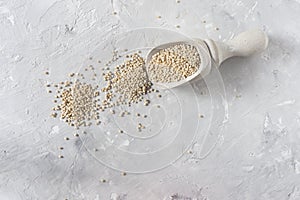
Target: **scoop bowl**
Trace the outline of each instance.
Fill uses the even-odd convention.
[[[254,29],[241,33],[232,39],[226,42],[220,42],[214,41],[210,39],[200,40],[202,39],[196,39],[188,41],[182,41],[167,43],[157,46],[150,50],[146,58],[146,70],[148,71],[149,64],[151,60],[152,56],[161,50],[180,44],[185,44],[193,46],[197,49],[201,60],[200,65],[195,73],[188,77],[179,81],[175,82],[157,82],[150,80],[155,86],[162,88],[172,88],[180,86],[185,84],[197,77],[200,76],[204,77],[210,72],[212,60],[219,66],[220,66],[222,62],[231,57],[239,56],[244,57],[252,55],[261,52],[267,48],[268,44],[268,37],[262,30]]]

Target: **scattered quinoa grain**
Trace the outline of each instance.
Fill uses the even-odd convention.
[[[100,179],[100,182],[105,183],[107,181],[104,179]]]
[[[150,104],[150,100],[145,100],[144,103],[145,106],[148,106]]]

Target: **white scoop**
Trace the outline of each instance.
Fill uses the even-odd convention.
[[[231,57],[237,56],[241,56],[245,57],[262,51],[266,49],[268,45],[268,37],[263,31],[256,29],[241,33],[234,38],[224,43],[214,41],[210,39],[200,40],[202,39],[196,39],[192,41],[183,41],[168,43],[158,46],[154,48],[148,53],[146,61],[146,69],[153,55],[163,49],[173,46],[177,44],[187,44],[192,45],[196,47],[200,56],[201,63],[196,73],[184,79],[177,82],[164,83],[152,82],[156,85],[165,88],[171,88],[179,86],[188,82],[200,75],[203,77],[209,73],[211,69],[211,59],[213,59],[216,64],[220,66],[222,62]]]

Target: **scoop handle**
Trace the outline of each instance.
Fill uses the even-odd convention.
[[[238,35],[231,40],[228,41],[224,43],[220,42],[217,42],[209,39],[205,40],[209,48],[212,55],[212,56],[219,65],[228,58],[236,56],[243,56],[241,57],[249,56],[256,53],[261,52],[267,48],[268,44],[268,36],[261,30],[257,29],[253,29],[245,32],[243,32]]]

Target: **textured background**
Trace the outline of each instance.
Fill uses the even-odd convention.
[[[231,1],[219,0],[210,1],[182,0],[178,3],[173,0],[160,1],[148,0],[107,0],[46,0],[1,0],[0,5],[0,166],[0,199],[131,199],[264,199],[300,199],[300,110],[299,76],[300,70],[300,0]],[[197,148],[166,169],[148,174],[120,176],[120,172],[104,167],[86,152],[79,140],[66,144],[66,159],[61,160],[57,158],[57,146],[64,142],[61,138],[66,127],[48,118],[50,108],[44,101],[51,101],[44,88],[46,81],[44,71],[50,69],[52,80],[60,80],[69,72],[74,71],[75,64],[82,62],[97,45],[108,38],[111,33],[119,33],[139,27],[162,27],[177,31],[189,36],[203,38],[209,37],[221,41],[229,39],[240,32],[253,27],[259,27],[266,31],[270,37],[269,47],[263,54],[244,59],[232,59],[223,64],[220,71],[224,80],[229,108],[229,117],[226,130],[220,138],[214,151],[206,159],[197,159]],[[109,180],[104,184],[98,181],[102,178]]]

